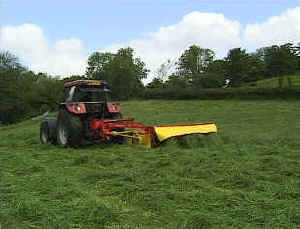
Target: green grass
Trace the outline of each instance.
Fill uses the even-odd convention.
[[[0,188],[2,229],[53,228],[57,229],[80,228],[84,229],[105,228],[288,228],[299,228],[300,222],[300,143],[299,139],[300,127],[300,107],[298,101],[190,101],[155,101],[132,101],[123,103],[125,117],[136,117],[137,121],[152,125],[157,124],[202,122],[213,121],[218,124],[219,134],[205,137],[191,136],[178,140],[173,140],[154,149],[145,149],[139,146],[121,145],[96,145],[78,149],[65,149],[50,145],[41,145],[39,139],[39,121],[30,120],[17,124],[1,128],[1,166],[2,180]]]
[[[248,83],[244,85],[247,87],[252,86],[260,88],[279,88],[279,82],[278,77],[275,77],[267,79],[257,81],[252,83]],[[298,72],[298,74],[290,76],[291,81],[292,85],[292,87],[295,87],[300,88],[300,75]],[[284,77],[283,83],[283,87],[287,87],[289,86],[288,82],[287,77]]]

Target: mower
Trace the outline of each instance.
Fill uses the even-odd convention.
[[[176,125],[164,125],[150,126],[137,122],[132,118],[123,118],[121,111],[121,107],[120,103],[110,101],[110,89],[106,82],[94,80],[79,80],[70,82],[64,84],[64,95],[62,101],[59,105],[58,117],[54,118],[48,117],[43,120],[40,127],[40,138],[42,143],[51,143],[63,146],[77,147],[81,146],[85,142],[122,143],[126,142],[130,144],[140,144],[150,148],[154,147],[171,138],[194,134],[208,134],[217,132],[217,126],[213,123],[180,124]]]

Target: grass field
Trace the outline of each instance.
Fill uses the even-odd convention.
[[[185,123],[215,121],[219,128],[219,134],[205,137],[193,136],[178,140],[173,140],[155,149],[145,149],[138,146],[120,145],[98,145],[77,149],[65,149],[50,145],[41,145],[39,139],[39,121],[31,120],[1,128],[1,173],[2,177],[0,190],[1,206],[1,221],[3,229],[52,228],[58,229],[139,228],[271,228],[300,228],[300,107],[298,101],[190,101],[158,101],[133,101],[123,103],[125,117],[135,117],[138,121],[149,124]]]
[[[255,87],[262,88],[279,88],[279,81],[277,77],[273,77],[273,78],[266,79],[257,81],[256,82],[248,83],[245,85],[248,86],[255,85]],[[298,73],[295,75],[290,76],[290,78],[292,85],[293,88],[300,88],[300,73]],[[288,81],[287,77],[284,77],[283,82],[283,87],[289,87]]]

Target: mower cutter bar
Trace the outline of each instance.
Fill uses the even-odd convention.
[[[141,123],[136,122],[132,117],[128,119],[102,120],[93,120],[91,124],[91,128],[93,131],[97,131],[101,133],[101,137],[100,141],[105,141],[109,140],[112,136],[121,136],[127,138],[128,143],[132,144],[137,143],[151,148],[156,146],[162,142],[167,140],[171,138],[188,135],[197,134],[208,134],[217,132],[217,126],[213,123],[208,123],[186,124],[170,125],[148,126]]]

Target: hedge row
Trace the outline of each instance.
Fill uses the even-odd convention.
[[[282,88],[284,89],[276,88],[228,88],[206,89],[182,88],[166,88],[162,89],[156,89],[146,90],[144,96],[145,99],[281,99],[281,98],[285,99],[300,98],[300,88]]]

